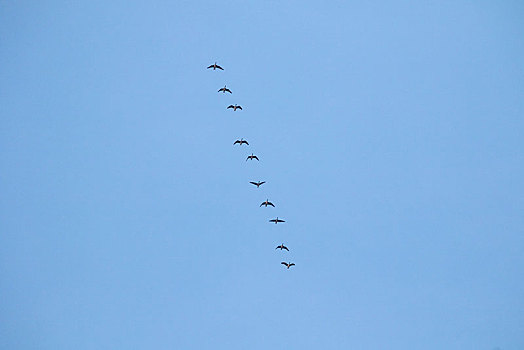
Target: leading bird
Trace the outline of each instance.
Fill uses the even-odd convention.
[[[242,145],[243,144],[249,145],[249,144],[246,140],[240,139],[241,140],[237,140],[234,142],[234,146],[236,144]]]

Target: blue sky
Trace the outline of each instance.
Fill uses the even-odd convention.
[[[1,1],[0,16],[0,347],[8,349],[405,349],[457,349],[516,350],[524,348],[524,141],[524,3],[517,1],[331,2],[293,1],[158,1],[153,4],[135,1]],[[236,138],[248,139],[250,146],[232,147]],[[216,60],[226,71],[205,70]],[[287,221],[276,226],[267,221],[277,215]],[[226,110],[227,104],[242,104],[243,111]],[[267,197],[277,208],[258,207]],[[297,263],[288,271],[279,263],[283,260]],[[226,83],[233,95],[216,93]],[[261,162],[244,161],[253,151]],[[274,251],[283,241],[291,252]],[[268,181],[258,189],[248,182]]]

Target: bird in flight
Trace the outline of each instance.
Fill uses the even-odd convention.
[[[281,262],[281,264],[285,265],[287,268],[288,269],[292,266],[296,265],[293,263]]]
[[[252,184],[256,186],[257,186],[258,189],[259,187],[259,186],[265,183],[265,181],[259,182],[261,181],[257,182],[252,182],[254,181],[250,182]]]
[[[274,207],[276,206],[272,203],[268,201],[268,198],[267,200],[263,202],[260,206],[260,207],[264,205],[266,208],[268,205]]]
[[[279,249],[281,250],[285,249],[285,250],[289,251],[289,250],[282,242],[282,244],[276,247],[275,249]]]
[[[229,92],[231,95],[232,93],[230,89],[229,89],[225,86],[224,87],[219,89],[218,92],[224,92],[222,93]]]
[[[253,156],[253,152],[251,155],[247,157],[246,161],[248,160],[257,159],[255,160],[259,161],[258,157],[254,155]]]
[[[275,222],[273,223],[278,224],[280,222],[285,222],[284,220],[278,219],[278,217],[275,219],[269,220],[269,222]]]
[[[207,69],[213,68],[213,70],[216,70],[217,68],[221,70],[224,70],[221,66],[217,65],[216,61],[214,64],[207,67]]]
[[[240,139],[241,140],[237,140],[234,142],[234,146],[236,144],[242,145],[243,144],[249,145],[249,144],[246,140]]]
[[[242,110],[242,107],[238,105],[234,104],[236,105],[230,105],[226,108],[228,109],[233,108],[234,112],[235,111],[238,109]]]

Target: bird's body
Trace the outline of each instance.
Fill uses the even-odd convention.
[[[238,109],[242,110],[242,107],[240,105],[236,105],[237,104],[233,105],[229,105],[227,108],[227,109],[231,109],[232,107],[233,111],[236,111]]]
[[[251,155],[247,157],[246,161],[249,160],[257,159],[255,160],[259,161],[258,157],[252,154]]]
[[[260,207],[264,205],[266,208],[268,205],[274,207],[276,206],[272,203],[268,201],[268,198],[266,201],[262,202],[262,205],[261,203]]]
[[[252,182],[254,181],[250,182],[252,184],[258,187],[257,188],[259,188],[259,186],[260,186],[265,183],[265,181],[259,182],[261,181],[257,182]]]
[[[288,269],[292,266],[296,265],[294,263],[282,262],[280,263],[284,265],[288,268],[286,269]]]
[[[224,92],[222,93],[229,92],[231,95],[232,93],[230,89],[229,89],[225,86],[224,87],[219,89],[218,92]]]
[[[281,250],[285,249],[285,250],[289,251],[289,250],[282,242],[282,244],[276,247],[275,249],[279,249]]]
[[[269,220],[269,222],[275,222],[273,223],[278,224],[280,222],[284,222],[286,221],[279,219],[278,217],[275,219]]]
[[[220,70],[224,70],[221,66],[217,65],[216,61],[215,63],[207,67],[207,69],[213,68],[213,70],[220,69]]]
[[[242,145],[243,144],[249,145],[249,144],[246,140],[240,139],[241,140],[237,140],[234,142],[234,146],[236,144]]]

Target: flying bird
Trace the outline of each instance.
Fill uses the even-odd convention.
[[[281,262],[281,264],[285,265],[287,268],[288,269],[292,266],[296,265],[293,263]]]
[[[234,104],[236,105],[230,105],[226,108],[228,109],[233,108],[234,112],[235,111],[238,109],[242,110],[242,107],[238,105]]]
[[[260,206],[260,207],[264,205],[265,205],[266,208],[268,205],[274,207],[275,207],[275,205],[267,200],[263,202]]]
[[[280,222],[285,222],[284,220],[278,219],[278,217],[275,219],[269,220],[269,222],[275,222],[273,223],[278,224]]]
[[[276,247],[275,249],[279,249],[281,250],[285,249],[285,250],[289,251],[289,250],[282,242],[282,244]]]
[[[253,156],[253,152],[251,155],[247,157],[246,161],[248,160],[257,159],[255,160],[259,161],[258,157],[254,155]]]
[[[257,186],[258,189],[259,187],[259,186],[265,183],[265,181],[259,182],[261,181],[257,182],[252,182],[254,181],[250,182],[252,184],[256,186]]]
[[[236,144],[242,145],[243,144],[249,145],[249,144],[246,140],[240,139],[241,140],[237,140],[234,142],[234,146]]]
[[[217,65],[216,61],[214,64],[207,67],[207,69],[213,68],[213,70],[216,70],[217,68],[221,70],[224,70],[221,66]]]
[[[218,92],[224,92],[222,93],[229,92],[231,95],[232,93],[230,89],[229,89],[225,86],[224,87],[219,89]]]

